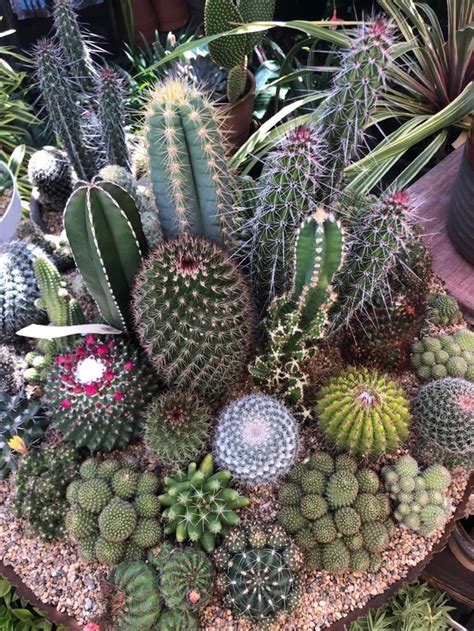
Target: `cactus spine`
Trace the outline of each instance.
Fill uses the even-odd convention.
[[[117,185],[106,182],[79,187],[70,198],[65,210],[64,219],[65,230],[73,252],[76,263],[91,294],[97,303],[104,318],[113,326],[120,329],[126,329],[129,318],[128,309],[130,291],[136,272],[147,250],[147,243],[142,229],[139,212],[132,197],[124,190]]]
[[[98,114],[101,126],[102,139],[106,157],[108,163],[119,165],[128,169],[130,168],[130,163],[126,140],[124,125],[123,89],[121,80],[118,76],[116,72],[109,68],[105,68],[100,72],[98,85],[99,91],[99,105]]]

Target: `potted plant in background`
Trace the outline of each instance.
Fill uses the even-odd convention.
[[[168,0],[152,0],[152,4],[158,21],[158,31],[169,32],[181,28],[186,25],[190,18],[190,14],[185,0],[174,0],[171,2]]]
[[[14,236],[22,214],[21,199],[16,186],[15,179],[9,167],[4,163],[0,161],[0,243],[11,240]]]

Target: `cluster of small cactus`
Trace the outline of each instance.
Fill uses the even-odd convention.
[[[17,469],[17,454],[25,455],[29,449],[42,439],[48,426],[48,420],[43,411],[39,400],[28,399],[23,392],[11,395],[0,389],[0,479],[4,478]]]
[[[211,424],[211,413],[205,402],[199,400],[192,392],[169,391],[153,401],[147,409],[144,422],[145,430],[144,439],[146,445],[160,462],[171,465],[184,465],[197,458],[203,450],[208,440]]]
[[[294,536],[295,541],[305,552],[306,563],[312,567],[334,573],[349,571],[358,572],[378,569],[381,560],[380,554],[387,545],[393,524],[389,518],[390,506],[388,499],[380,490],[380,482],[377,473],[369,468],[358,468],[357,461],[347,454],[342,454],[334,459],[326,452],[317,452],[307,460],[296,465],[279,491],[279,498],[282,506],[280,520],[286,531]]]
[[[66,530],[64,517],[67,509],[66,493],[68,486],[77,474],[79,464],[79,454],[73,449],[62,444],[45,446],[40,450],[32,450],[22,458],[13,480],[14,490],[14,498],[13,505],[16,515],[27,520],[30,534],[46,541],[50,541],[62,538],[66,535]]]
[[[39,226],[30,219],[23,219],[18,226],[16,234],[18,239],[29,243],[42,249],[55,265],[60,272],[66,272],[70,270],[74,267],[74,261],[70,247],[64,232],[59,235],[49,234],[45,234]]]
[[[430,314],[429,318],[432,323],[438,326],[446,326],[458,324],[462,321],[462,313],[456,300],[451,295],[438,293],[430,295],[428,301],[430,309]]]
[[[62,212],[73,189],[73,176],[71,167],[67,158],[63,152],[53,147],[45,147],[40,150],[36,151],[31,157],[28,164],[28,177],[33,186],[38,190],[39,196],[39,200],[47,209]]]
[[[470,381],[474,381],[474,333],[467,329],[461,329],[452,334],[442,334],[435,336],[426,336],[415,342],[412,347],[411,363],[419,379],[423,381],[434,379],[441,379],[446,377],[463,378]]]
[[[248,358],[252,334],[252,316],[249,292],[242,274],[229,259],[229,255],[214,243],[192,235],[184,235],[158,245],[146,260],[136,278],[133,293],[133,312],[136,331],[142,346],[159,373],[170,386],[185,387],[216,397],[243,372]]]
[[[165,508],[162,514],[167,525],[164,530],[166,535],[174,535],[179,544],[185,541],[198,542],[208,552],[213,551],[216,545],[216,539],[225,534],[233,526],[237,526],[241,520],[235,511],[248,505],[249,499],[241,495],[230,486],[231,474],[227,471],[215,471],[212,455],[207,455],[198,467],[196,463],[191,463],[186,470],[180,470],[173,475],[165,478],[165,493],[159,496],[159,501]]]
[[[234,531],[227,535],[222,546],[214,553],[214,559],[218,572],[218,586],[225,595],[226,601],[237,616],[248,618],[251,623],[261,626],[268,625],[279,613],[292,611],[298,604],[300,589],[298,573],[303,564],[302,553],[280,526],[272,524],[252,524]]]
[[[161,538],[161,529],[159,521],[160,505],[157,494],[159,483],[158,478],[151,472],[142,472],[133,459],[129,458],[101,460],[97,458],[90,458],[82,463],[79,476],[67,487],[67,496],[70,506],[65,519],[68,535],[77,542],[80,556],[87,561],[97,561],[111,566],[123,560],[141,560],[145,555],[146,550],[157,545]]]
[[[327,382],[318,392],[316,408],[318,423],[327,438],[339,449],[363,456],[373,455],[377,456],[389,452],[394,452],[407,437],[411,421],[410,404],[401,387],[386,375],[363,367],[348,367]]]
[[[474,383],[458,378],[445,378],[430,382],[420,388],[414,400],[413,411],[416,427],[421,435],[428,445],[432,445],[447,455],[471,458],[474,456],[474,434],[473,430],[474,416]]]
[[[84,341],[72,348],[67,353],[57,356],[48,376],[44,389],[44,402],[54,427],[60,431],[65,439],[72,442],[78,447],[85,447],[92,452],[125,448],[139,434],[141,409],[151,398],[157,387],[153,374],[136,349],[129,343],[121,339],[107,339],[103,341],[92,335],[87,335]]]
[[[393,465],[384,467],[382,472],[385,486],[396,505],[394,513],[395,519],[403,525],[426,536],[430,535],[433,531],[444,526],[450,514],[450,506],[446,495],[451,479],[449,471],[441,465],[435,464],[430,466],[421,472],[417,462],[413,457],[406,455],[399,458]]]
[[[271,397],[259,394],[242,397],[232,402],[221,412],[217,422],[213,446],[213,450],[216,463],[220,468],[229,470],[235,480],[244,482],[249,485],[272,484],[287,474],[296,459],[298,452],[298,428],[294,418],[287,408]]]

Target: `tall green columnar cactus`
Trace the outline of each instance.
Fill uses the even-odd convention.
[[[126,141],[124,122],[123,90],[122,81],[114,70],[105,67],[100,73],[98,85],[99,91],[99,117],[103,143],[108,164],[115,164],[130,169],[130,161]]]
[[[47,110],[52,127],[62,142],[78,178],[85,180],[91,179],[96,173],[98,169],[97,163],[98,155],[95,149],[91,147],[87,141],[82,124],[82,109],[78,101],[78,94],[73,84],[64,71],[67,63],[61,51],[52,41],[42,39],[37,46],[35,52],[35,59],[39,88]]]
[[[65,230],[78,268],[90,293],[97,303],[102,315],[108,323],[119,329],[126,330],[129,317],[128,311],[131,287],[136,273],[148,246],[142,229],[139,212],[133,199],[127,192],[109,181],[78,187],[69,200],[65,210],[64,219]]]
[[[222,37],[215,40],[209,44],[209,49],[212,59],[219,65],[229,69],[229,74],[227,84],[227,95],[230,103],[234,103],[244,93],[246,85],[248,57],[263,38],[265,31],[253,33],[247,33]],[[275,0],[206,0],[204,17],[206,37],[228,31],[243,24],[258,21],[268,21],[272,19],[275,7]]]
[[[150,102],[147,114],[146,129],[150,175],[156,204],[159,210],[164,239],[186,233],[207,237],[217,243],[222,243],[226,226],[233,207],[233,185],[229,172],[217,109],[197,90],[178,79],[168,79],[157,87]]]
[[[270,392],[278,393],[304,417],[308,416],[309,412],[303,408],[303,396],[307,378],[303,364],[314,352],[314,342],[323,336],[327,327],[329,309],[335,301],[335,295],[331,286],[332,279],[340,267],[343,259],[344,239],[341,227],[332,215],[320,210],[303,223],[296,237],[293,262],[293,284],[291,290],[285,295],[275,298],[270,307],[265,326],[270,339],[267,355],[257,357],[250,369],[255,381]]]

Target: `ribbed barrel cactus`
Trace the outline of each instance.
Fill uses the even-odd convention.
[[[252,315],[249,293],[244,278],[225,251],[210,241],[191,235],[184,235],[178,238],[166,241],[155,248],[143,265],[137,276],[133,292],[133,313],[136,331],[146,353],[168,385],[190,388],[198,392],[216,397],[241,374],[248,358],[252,335]]]
[[[268,396],[258,394],[243,397],[232,402],[220,413],[214,437],[213,450],[217,465],[221,468],[229,470],[233,477],[250,485],[267,484],[273,483],[285,475],[294,463],[298,452],[298,431],[296,421],[290,412],[276,400]]]
[[[73,184],[72,170],[67,157],[63,152],[53,147],[46,147],[35,152],[31,157],[28,164],[28,178],[35,188],[36,187],[39,193],[41,202],[46,208],[62,212],[68,199],[72,192]]]
[[[413,343],[411,359],[412,366],[420,380],[441,379],[445,377],[463,378],[469,381],[474,381],[474,333],[467,329],[460,329],[451,335],[443,334],[436,336],[426,336]]]
[[[349,367],[326,383],[318,393],[316,409],[319,426],[330,441],[334,442],[337,448],[364,456],[381,454],[395,451],[407,437],[411,419],[409,402],[402,389],[386,375],[362,367],[358,368]]]

